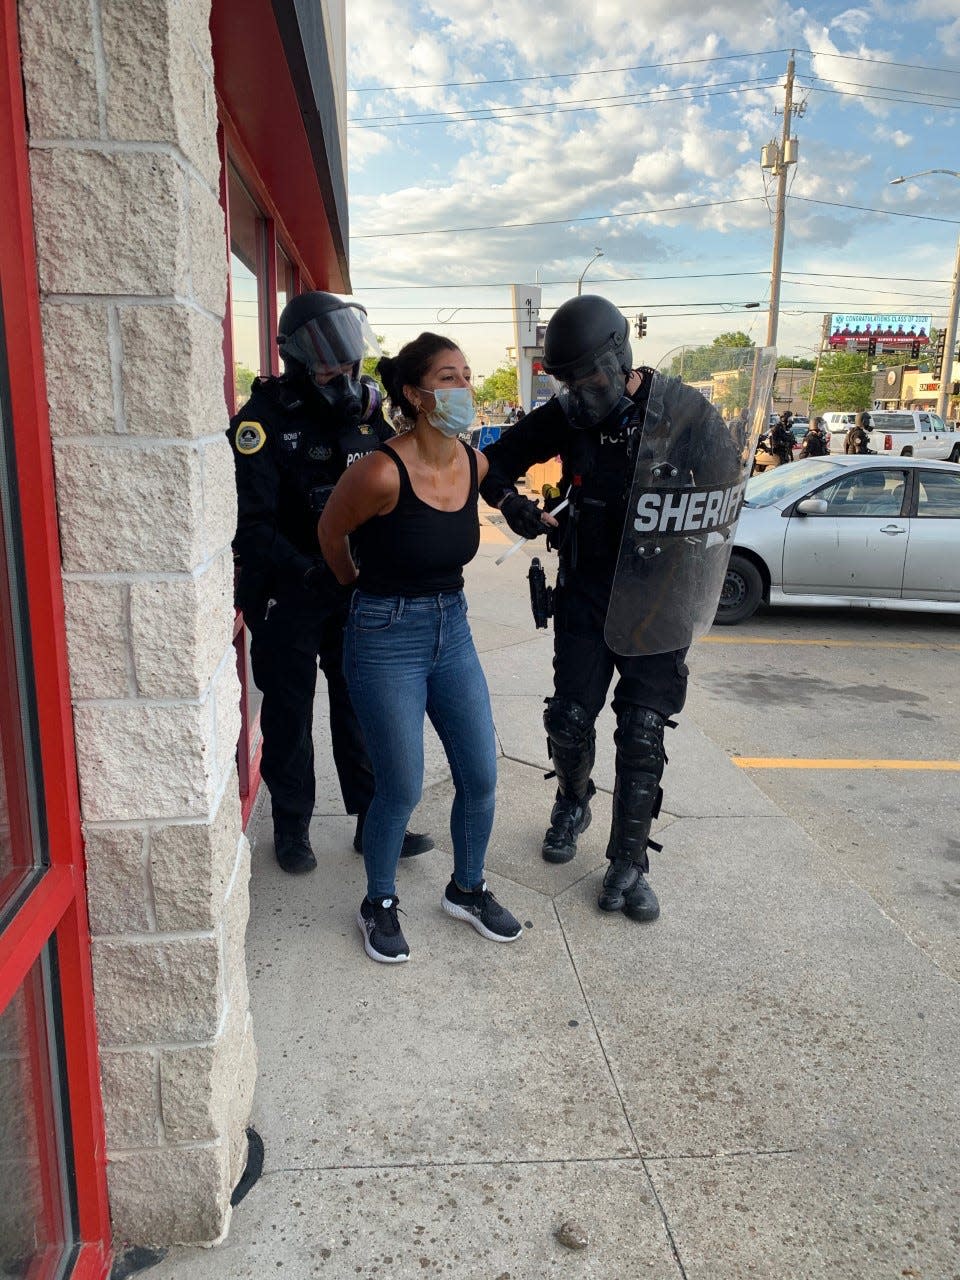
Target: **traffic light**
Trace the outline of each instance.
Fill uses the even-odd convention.
[[[877,345],[877,341],[875,337],[871,337],[869,340],[867,349],[868,355],[872,356],[876,354]]]
[[[911,359],[915,360],[919,359],[920,351],[920,344],[917,340],[911,343],[910,354]]]
[[[645,338],[647,331],[647,317],[642,313],[638,315],[636,322],[636,330],[638,338]]]
[[[945,331],[941,329],[939,332],[934,353],[931,370],[934,377],[939,379],[943,370],[945,343]]]

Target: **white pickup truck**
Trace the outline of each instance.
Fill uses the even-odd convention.
[[[960,462],[960,437],[952,423],[947,423],[936,413],[920,410],[879,410],[870,412],[870,449],[879,454],[915,457],[943,461]]]

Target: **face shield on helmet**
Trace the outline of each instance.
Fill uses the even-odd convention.
[[[380,355],[380,347],[363,310],[358,304],[346,304],[307,321],[281,340],[280,345],[281,354],[285,360],[292,360],[305,367],[318,384],[345,371],[345,366],[353,367],[355,377],[364,355]]]
[[[550,377],[559,405],[574,428],[587,429],[600,425],[616,411],[626,399],[627,373],[623,366],[625,353],[608,350],[591,357],[589,366],[577,372],[567,372]],[[630,353],[627,345],[626,360],[629,366]]]
[[[319,398],[348,421],[362,422],[366,397],[359,376],[361,362],[365,355],[376,356],[380,354],[379,344],[369,324],[365,311],[358,304],[346,304],[307,321],[282,340],[280,350],[285,361],[292,361],[304,367]]]

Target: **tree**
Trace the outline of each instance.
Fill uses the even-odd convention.
[[[728,353],[731,349],[742,350],[752,350],[755,344],[748,336],[740,331],[720,333],[708,346],[683,348],[671,361],[669,373],[681,377],[688,382],[706,381],[715,373],[738,367],[742,364],[742,357],[732,361]]]
[[[517,371],[515,365],[507,364],[497,368],[494,372],[484,379],[476,389],[476,399],[480,404],[489,403],[515,403],[518,399],[518,392]]]
[[[778,357],[776,363],[776,368],[792,368],[808,370],[813,370],[816,365],[816,361],[812,358],[786,357]]]
[[[256,372],[240,362],[235,362],[235,384],[236,402],[238,406],[244,403],[250,396],[253,380],[258,376]]]
[[[869,408],[872,401],[873,374],[871,370],[872,358],[865,353],[839,351],[823,355],[821,359],[815,392],[810,405],[811,411],[816,412],[824,410],[857,411]]]
[[[755,345],[751,338],[741,331],[732,331],[723,333],[714,338],[712,345],[714,347],[729,348],[733,347],[738,348],[753,347]]]
[[[376,366],[381,356],[366,356],[361,363],[361,373],[371,378],[379,385],[384,396],[386,396],[386,390],[379,375],[376,370]],[[378,344],[382,355],[390,355],[385,344],[385,337],[382,335],[376,335]]]

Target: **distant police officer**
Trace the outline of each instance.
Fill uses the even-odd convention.
[[[342,632],[349,600],[321,559],[316,533],[317,521],[331,490],[346,467],[394,433],[382,417],[378,384],[359,374],[365,347],[374,342],[362,307],[323,292],[308,292],[292,299],[280,315],[277,340],[285,368],[284,376],[255,379],[250,398],[232,420],[228,434],[234,453],[238,498],[238,524],[233,546],[238,569],[236,600],[252,636],[251,657],[255,683],[261,691],[262,775],[271,794],[276,858],[284,871],[301,874],[317,866],[308,833],[315,797],[312,722],[318,660],[327,682],[333,755],[346,812],[359,815],[354,845],[359,850],[363,819],[373,794],[372,771],[342,673]],[[406,856],[432,848],[429,838],[408,833],[403,844]]]
[[[554,696],[547,699],[544,721],[558,788],[541,854],[548,862],[563,863],[575,857],[578,836],[590,823],[596,718],[603,706],[614,670],[620,675],[614,691],[616,766],[612,822],[606,855],[610,863],[598,901],[601,910],[622,911],[636,921],[653,921],[660,913],[658,898],[646,878],[651,826],[659,811],[664,764],[664,727],[684,705],[688,673],[682,649],[640,657],[621,657],[604,642],[604,626],[616,571],[639,433],[653,376],[652,369],[633,370],[627,320],[608,300],[586,294],[566,301],[545,328],[543,367],[557,380],[558,393],[485,450],[490,467],[481,492],[488,503],[499,507],[510,527],[526,538],[545,532],[545,518],[538,505],[517,493],[514,481],[534,464],[559,455],[562,463],[561,490],[571,503],[548,536],[559,551],[559,570],[555,595]]]

